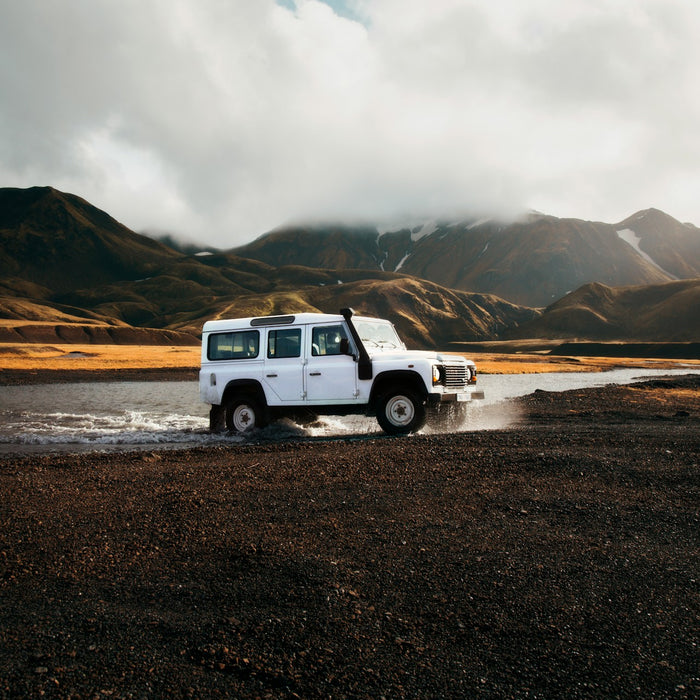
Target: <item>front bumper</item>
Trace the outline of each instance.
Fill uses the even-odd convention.
[[[462,403],[469,402],[473,400],[482,400],[486,397],[483,391],[464,391],[466,392],[448,393],[431,393],[428,397],[428,405],[435,406],[444,403]]]

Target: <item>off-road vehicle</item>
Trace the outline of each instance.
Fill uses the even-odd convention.
[[[466,404],[473,398],[483,398],[483,392],[475,392],[476,366],[461,356],[425,351],[407,351],[390,321],[354,315],[353,309],[343,309],[338,315],[311,313],[209,321],[203,326],[200,389],[201,399],[210,405],[210,429],[217,432],[225,430],[241,433],[263,427],[276,418],[288,416],[297,419],[320,415],[364,414],[376,417],[382,429],[391,435],[419,431],[428,420],[462,420]]]

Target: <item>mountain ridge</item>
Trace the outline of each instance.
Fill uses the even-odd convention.
[[[657,285],[618,287],[613,288],[600,283],[591,283],[581,287],[544,310],[542,315],[529,321],[521,328],[510,329],[506,335],[510,338],[547,338],[566,339],[589,338],[601,341],[643,341],[669,339],[678,342],[696,341],[700,339],[700,280],[694,279],[669,282]]]
[[[327,234],[332,246],[318,247],[318,232],[311,236],[299,231],[285,232],[286,257],[304,257],[277,265],[241,255],[242,249],[186,254],[134,232],[79,197],[48,188],[0,188],[0,342],[22,342],[19,338],[81,337],[81,342],[133,342],[138,336],[151,342],[194,343],[205,320],[226,316],[249,316],[307,311],[333,312],[350,305],[359,312],[391,318],[406,341],[418,347],[443,347],[452,342],[561,335],[567,338],[626,340],[626,336],[648,341],[698,339],[700,324],[696,320],[700,279],[687,280],[684,290],[671,281],[657,267],[646,262],[635,248],[664,235],[683,244],[699,230],[655,210],[620,223],[638,237],[614,235],[628,255],[641,259],[640,269],[656,283],[658,303],[648,304],[648,295],[617,292],[618,288],[593,279],[557,299],[543,308],[517,303],[492,293],[453,288],[408,272],[409,263],[427,268],[442,262],[429,260],[430,244],[442,241],[447,254],[451,239],[461,241],[462,249],[452,250],[453,260],[465,253],[480,261],[490,247],[501,247],[505,258],[499,263],[501,279],[533,285],[547,279],[546,266],[527,281],[524,271],[532,268],[539,255],[552,259],[552,249],[566,261],[569,242],[585,238],[586,231],[609,224],[567,223],[568,237],[556,238],[557,218],[533,213],[519,225],[536,228],[527,240],[540,242],[527,266],[521,258],[525,249],[506,254],[498,222],[482,220],[449,224],[425,223],[397,231],[363,227],[357,237],[351,227],[336,227]],[[686,274],[694,270],[699,256],[649,248],[662,264]],[[662,315],[684,319],[683,327],[663,320]],[[317,262],[342,264],[329,268],[313,266]],[[352,267],[357,260],[374,268]],[[392,264],[398,272],[380,269]],[[627,316],[639,319],[633,328]]]
[[[533,307],[545,307],[583,284],[596,280],[611,286],[654,284],[675,280],[700,277],[700,230],[690,224],[682,224],[655,208],[636,213],[616,225],[570,218],[565,219],[534,213],[513,222],[500,222],[494,219],[468,220],[461,222],[429,222],[409,228],[385,231],[365,225],[358,229],[345,225],[304,226],[279,228],[261,236],[249,244],[232,249],[235,254],[260,260],[273,265],[304,260],[306,264],[342,268],[346,266],[399,271],[455,289],[494,294],[511,302]],[[633,245],[618,232],[628,230],[638,237],[639,245]]]
[[[23,190],[15,188],[0,188],[0,278],[15,277],[59,292],[70,288],[76,280],[91,284],[150,274],[158,265],[181,255],[154,240],[135,233],[83,199],[75,195],[63,193],[50,187],[36,187]]]
[[[133,232],[82,199],[49,188],[7,189],[0,192],[0,239],[3,245],[0,257],[0,317],[5,319],[0,337],[6,342],[40,338],[75,338],[74,342],[123,341],[136,337],[131,328],[153,329],[150,341],[194,342],[206,320],[224,315],[245,316],[308,310],[332,312],[350,304],[367,313],[379,313],[380,308],[392,317],[403,336],[425,348],[448,342],[447,332],[474,339],[534,317],[538,312],[495,298],[458,293],[405,275],[379,271],[323,269],[300,265],[270,266],[263,262],[223,252],[187,255]],[[449,323],[435,322],[446,317],[446,309],[451,309]]]

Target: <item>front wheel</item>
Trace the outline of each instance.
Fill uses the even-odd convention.
[[[265,427],[267,424],[266,416],[262,406],[256,400],[249,397],[238,397],[229,402],[226,407],[226,426],[229,431],[236,433],[247,433],[255,429]]]
[[[426,419],[426,411],[424,403],[415,392],[408,390],[400,390],[386,394],[379,399],[377,410],[377,419],[381,427],[386,433],[395,435],[416,432],[424,426]]]

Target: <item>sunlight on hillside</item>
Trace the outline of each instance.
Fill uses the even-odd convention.
[[[95,370],[159,368],[166,369],[198,368],[200,361],[200,348],[196,346],[168,346],[55,344],[45,345],[29,344],[0,344],[0,369],[17,370],[35,370],[39,369],[62,370]]]
[[[200,364],[200,346],[181,346],[70,344],[22,344],[0,343],[0,370],[60,370],[69,372],[73,370],[163,369],[197,369]],[[476,353],[466,355],[476,362],[480,374],[504,374],[597,371],[623,367],[666,369],[686,366],[696,368],[700,367],[700,361],[683,361],[625,358],[567,357],[552,357],[540,354],[512,354]]]

